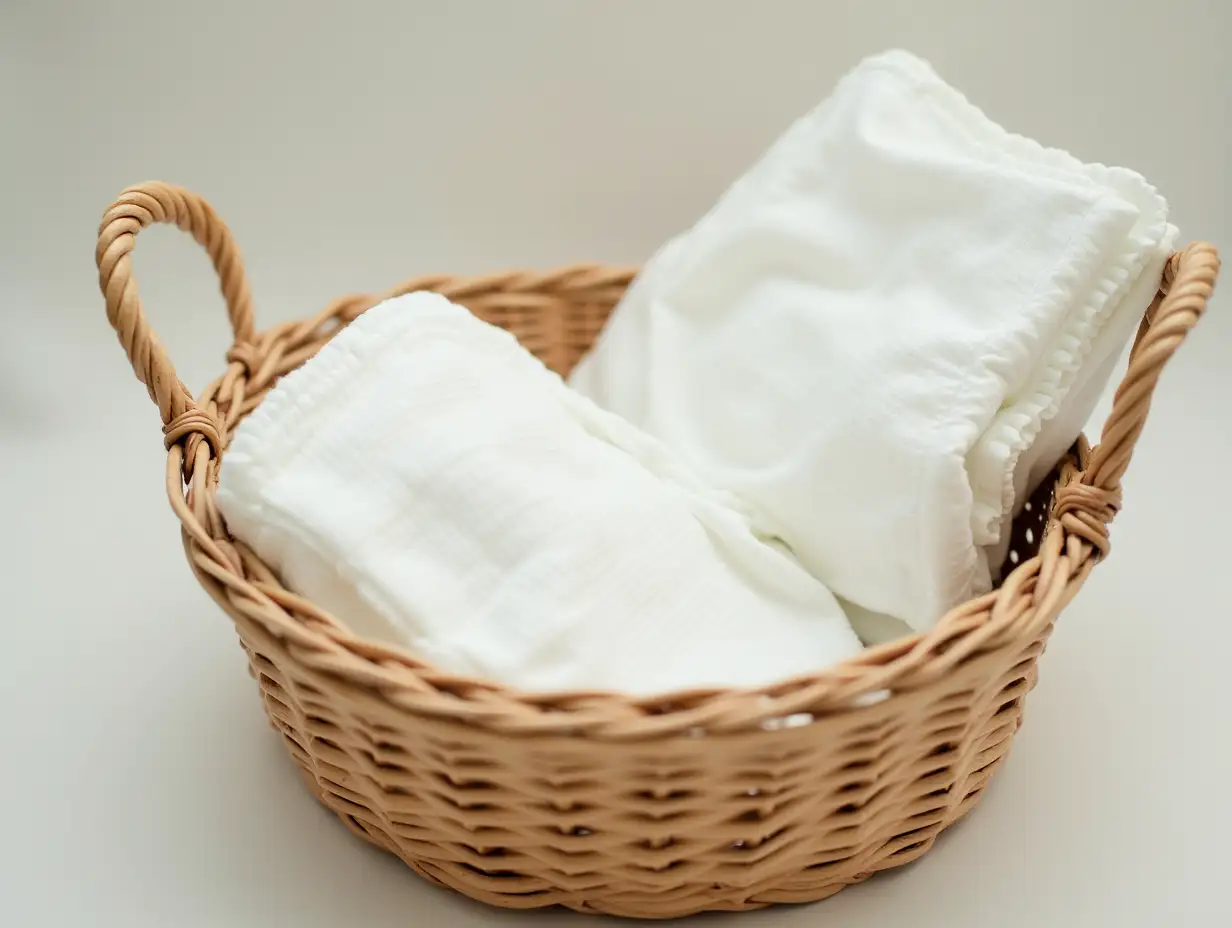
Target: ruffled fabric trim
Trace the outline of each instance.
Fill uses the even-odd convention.
[[[996,544],[1015,501],[1014,473],[1021,455],[1035,440],[1045,422],[1057,414],[1095,342],[1142,273],[1165,245],[1168,230],[1166,201],[1141,175],[1123,168],[1084,163],[1063,150],[1046,147],[1029,138],[1010,133],[989,118],[959,91],[945,83],[927,63],[905,51],[890,51],[867,62],[909,80],[955,122],[988,157],[1005,162],[1018,161],[1035,170],[1045,168],[1061,179],[1098,186],[1139,208],[1140,218],[1117,252],[1106,255],[1096,242],[1079,243],[1074,264],[1060,268],[1044,298],[1066,320],[1054,340],[1045,347],[1033,384],[999,411],[967,457],[967,469],[975,497],[971,525],[977,546]],[[1100,268],[1095,279],[1086,279],[1092,266]]]

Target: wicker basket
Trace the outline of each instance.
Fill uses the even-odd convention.
[[[276,576],[226,530],[214,501],[218,468],[231,434],[280,376],[304,363],[337,331],[387,294],[345,297],[310,319],[256,332],[242,260],[227,229],[204,200],[182,189],[152,182],[127,190],[104,215],[96,254],[107,316],[161,415],[168,454],[166,480],[190,565],[202,585],[235,622],[269,717],[313,793],[356,834],[400,857],[422,876],[493,905],[520,909],[559,905],[582,911],[652,918],[816,900],[926,853],[940,832],[972,808],[1008,752],[1053,621],[1109,548],[1107,526],[1120,505],[1120,486],[1160,372],[1205,307],[1220,263],[1211,245],[1193,244],[1171,259],[1097,448],[1081,441],[1015,524],[1013,570],[998,590],[955,609],[930,633],[885,645],[818,673],[754,690],[701,690],[637,699],[601,692],[528,694],[428,667],[406,652],[356,639],[338,620],[282,587]],[[138,230],[158,221],[176,224],[206,248],[219,275],[235,337],[225,372],[194,401],[143,315],[129,257]],[[439,276],[410,280],[393,292],[436,289],[511,332],[549,365],[564,373],[590,344],[634,272],[580,265],[548,273],[515,272],[470,279]],[[853,709],[854,698],[884,688],[891,698]]]

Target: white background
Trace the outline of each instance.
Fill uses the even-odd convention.
[[[921,54],[1001,123],[1086,158],[1134,166],[1162,188],[1185,235],[1230,243],[1232,3],[1202,2],[903,0],[899,2],[594,2],[52,2],[0,1],[0,472],[0,568],[5,605],[0,623],[0,924],[7,926],[502,926],[587,924],[580,916],[496,913],[424,885],[398,862],[358,843],[306,794],[265,722],[230,624],[192,581],[162,489],[164,459],[156,414],[105,323],[92,260],[98,216],[125,184],[159,177],[203,191],[232,225],[250,265],[260,325],[308,314],[342,291],[381,288],[413,273],[553,265],[580,258],[635,263],[696,217],[792,119],[809,109],[860,56],[900,44]],[[1111,560],[1098,569],[1055,633],[1012,758],[981,807],[920,862],[811,907],[737,916],[733,923],[772,926],[1199,926],[1232,924],[1226,873],[1232,822],[1227,713],[1232,614],[1227,544],[1232,280],[1166,377],[1128,481]],[[187,383],[199,387],[222,370],[227,327],[207,262],[182,234],[161,228],[140,237],[136,259],[147,308]]]

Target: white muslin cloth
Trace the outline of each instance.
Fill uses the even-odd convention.
[[[867,59],[842,79],[832,96],[793,126],[696,226],[671,241],[649,262],[570,381],[574,388],[661,439],[707,480],[747,499],[815,577],[860,609],[927,630],[950,608],[991,588],[1016,506],[1078,436],[1155,289],[1176,232],[1166,222],[1166,203],[1142,177],[1127,170],[1087,164],[1003,130],[942,81],[926,63],[903,51]]]
[[[757,527],[735,501],[702,485],[658,442],[575,393],[510,336],[436,294],[415,293],[387,301],[363,314],[298,370],[286,376],[238,429],[222,465],[217,500],[230,530],[276,571],[287,586],[335,615],[359,635],[402,646],[444,670],[490,678],[527,690],[586,689],[646,693],[698,686],[763,684],[830,665],[861,651],[861,645],[832,595]]]

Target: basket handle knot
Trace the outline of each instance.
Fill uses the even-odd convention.
[[[1108,527],[1121,507],[1121,488],[1109,489],[1089,485],[1076,480],[1063,487],[1058,491],[1054,505],[1054,518],[1058,520],[1068,533],[1079,537],[1091,544],[1103,558],[1109,553],[1110,544]]]
[[[249,376],[255,374],[259,369],[261,358],[253,344],[247,342],[237,343],[230,347],[226,353],[226,360],[230,363],[239,364]]]
[[[214,417],[196,406],[183,412],[163,427],[165,449],[169,450],[175,445],[186,440],[188,445],[194,445],[193,438],[206,440],[216,456],[221,454],[223,443],[220,430]],[[193,459],[195,447],[186,447],[186,463]]]

